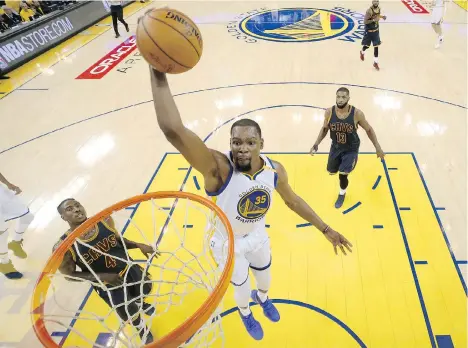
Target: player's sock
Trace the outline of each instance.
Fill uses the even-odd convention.
[[[251,312],[249,306],[250,295],[251,293],[250,280],[248,276],[247,277],[247,278],[243,283],[238,285],[233,283],[234,287],[234,295],[235,301],[240,310],[241,314],[245,316],[250,314]]]
[[[243,316],[248,316],[251,312],[250,307],[248,306],[244,308],[240,307],[239,306],[239,310]]]
[[[13,240],[18,242],[22,240],[25,232],[28,227],[33,220],[34,220],[34,216],[32,213],[28,212],[28,213],[22,216],[17,220],[15,230],[16,232],[14,236],[13,235]]]
[[[259,290],[258,289],[257,295],[260,300],[262,303],[266,301],[268,298],[268,294],[267,290],[266,292]]]

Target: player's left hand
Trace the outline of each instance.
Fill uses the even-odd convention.
[[[339,247],[345,256],[346,255],[347,255],[345,248],[350,252],[352,252],[352,248],[351,250],[352,245],[345,237],[338,232],[334,230],[330,227],[327,232],[323,233],[329,242],[330,241],[333,245],[336,256],[338,254],[337,249],[337,247]]]
[[[19,194],[23,191],[20,188],[12,184],[9,184],[8,187],[9,190],[14,191],[17,196]]]
[[[386,20],[388,18],[384,15],[380,17],[383,19]]]
[[[139,244],[138,246],[141,252],[149,258],[155,251],[152,246],[151,246],[144,244]],[[158,250],[155,255],[156,258],[160,256],[160,252]]]
[[[385,156],[385,154],[382,149],[377,149],[376,154],[377,152],[377,157],[383,160]]]

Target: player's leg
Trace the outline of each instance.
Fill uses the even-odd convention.
[[[99,295],[110,307],[114,308],[120,319],[124,322],[129,322],[138,332],[143,341],[146,332],[146,338],[144,343],[147,344],[152,343],[154,339],[151,332],[142,319],[140,313],[140,308],[135,301],[131,301],[128,297],[128,292],[126,295],[123,287],[112,290],[107,290],[95,287],[95,290]]]
[[[272,261],[270,243],[269,239],[265,232],[266,237],[260,242],[257,250],[246,254],[246,259],[249,261],[251,270],[255,278],[258,290],[253,290],[251,294],[252,299],[259,304],[263,309],[264,315],[273,322],[278,322],[280,319],[280,315],[278,311],[271,300],[268,296],[268,292],[270,288],[271,280],[271,263]]]
[[[8,195],[7,201],[4,205],[3,211],[6,222],[15,220],[15,227],[14,234],[10,236],[12,240],[8,244],[8,248],[12,250],[17,257],[22,258],[26,258],[27,254],[23,248],[23,244],[24,236],[25,232],[34,218],[33,214],[29,210],[29,209],[22,201],[17,195],[10,191],[6,194]]]
[[[362,48],[360,52],[360,58],[363,62],[364,61],[365,55],[365,51],[370,47],[371,43],[371,42],[368,31],[364,35],[364,36],[361,43],[362,47]]]
[[[15,229],[15,233],[12,237],[12,239],[8,245],[8,248],[12,250],[17,257],[22,258],[27,258],[27,253],[24,251],[23,246],[24,234],[30,224],[34,220],[34,215],[28,211],[27,213],[21,216],[16,219]]]
[[[8,251],[8,227],[3,215],[1,201],[0,203],[0,273],[3,273],[7,278],[12,279],[17,279],[22,278],[22,274],[16,270],[9,258]]]
[[[232,272],[231,283],[234,288],[234,298],[239,310],[239,314],[246,329],[253,339],[260,340],[263,338],[263,330],[259,322],[254,317],[250,309],[249,304],[251,293],[251,289],[249,275],[249,264],[241,247],[238,244],[235,248],[235,255],[233,273]],[[224,269],[227,253],[227,241],[214,234],[210,241],[210,246],[212,251],[212,255],[220,270]]]
[[[443,42],[442,20],[443,10],[442,8],[441,8],[434,8],[432,13],[431,16],[431,24],[433,29],[436,33],[438,35],[436,45],[435,43],[435,48],[439,48],[441,43]]]
[[[357,163],[358,156],[358,152],[354,151],[350,151],[343,154],[341,163],[339,169],[340,191],[339,195],[335,204],[336,209],[341,208],[344,202],[348,185],[349,185],[349,175],[354,169]]]
[[[339,151],[335,150],[333,144],[330,149],[330,150],[327,163],[327,170],[330,175],[334,175],[338,173],[341,162],[341,154]]]
[[[333,151],[333,144],[329,155],[327,166],[327,170],[331,176],[337,174],[340,168],[342,161],[342,153],[337,151]],[[339,193],[337,201],[335,203],[335,207],[337,208],[341,207],[342,203],[342,201],[340,205],[339,203],[342,192],[341,187],[341,181],[340,184],[340,193]],[[344,198],[343,196],[343,200],[344,202]]]
[[[376,70],[380,70],[378,59],[379,53],[379,48],[381,44],[380,36],[379,31],[377,31],[372,33],[372,43],[374,47],[374,61],[373,65]]]
[[[129,32],[129,27],[127,23],[125,21],[123,17],[123,8],[121,5],[117,13],[117,17],[120,22],[125,26],[127,32]]]
[[[135,299],[135,302],[145,315],[151,316],[154,312],[155,308],[150,304],[145,302],[145,298],[151,293],[152,289],[152,284],[151,279],[148,272],[143,269],[140,265],[133,265],[129,270],[124,277],[124,281],[127,283],[135,284],[127,287],[128,294],[130,298]]]
[[[118,29],[118,22],[117,24],[118,15],[117,10],[115,6],[111,6],[111,13],[113,26],[116,38],[120,37],[120,35]]]

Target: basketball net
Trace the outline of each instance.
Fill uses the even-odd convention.
[[[224,340],[220,318],[223,296],[229,284],[233,266],[233,243],[229,241],[225,257],[225,267],[220,269],[211,255],[209,241],[216,228],[215,222],[221,222],[227,232],[226,240],[233,241],[231,226],[225,215],[216,205],[205,198],[189,193],[176,191],[150,193],[134,197],[116,204],[88,219],[61,243],[48,261],[34,289],[32,305],[32,319],[37,336],[45,347],[57,347],[67,341],[67,346],[92,347],[201,347],[223,346]],[[117,228],[116,238],[124,247],[126,258],[119,258],[106,252],[106,243],[90,245],[93,238],[97,237],[96,223],[105,221],[111,215],[117,226],[124,226],[122,230]],[[88,264],[98,257],[124,262],[127,267],[121,277],[124,282],[120,285],[112,286],[104,283]],[[57,271],[65,254],[74,245],[74,255],[88,268],[81,270],[92,275],[92,281],[65,275]],[[147,258],[137,249],[129,249],[125,239],[150,245],[156,250]],[[125,301],[115,304],[111,293],[119,289],[123,292]],[[130,274],[137,265],[141,267],[142,277],[136,281]],[[150,330],[155,342],[144,346]],[[102,300],[97,291],[108,295],[109,305]],[[84,256],[79,250],[79,244],[90,249]],[[131,324],[139,314],[141,318],[140,326]],[[87,290],[90,294],[82,307],[80,303]],[[126,313],[126,321],[119,313]],[[130,310],[136,306],[138,312]],[[152,285],[151,291],[145,290]]]

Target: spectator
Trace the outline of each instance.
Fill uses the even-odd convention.
[[[129,32],[129,27],[128,25],[123,18],[123,12],[122,1],[111,1],[113,0],[109,1],[109,2],[111,6],[110,7],[113,21],[113,25],[115,33],[116,38],[120,37],[120,35],[118,29],[118,25],[117,20],[119,20],[125,27],[127,32]]]
[[[31,9],[35,10],[36,14],[43,15],[45,14],[44,10],[42,8],[42,4],[38,1],[34,0],[30,0],[26,2]]]
[[[4,13],[2,16],[5,22],[10,28],[19,24],[22,20],[18,13],[8,6],[5,5],[1,7]]]
[[[35,20],[33,19],[39,18],[39,15],[24,2],[21,2],[20,7],[20,11],[19,13],[24,22]]]
[[[119,33],[119,29],[117,26],[117,20],[118,18],[119,22],[123,24],[127,30],[127,32],[130,30],[127,23],[123,18],[123,12],[122,1],[112,1],[113,0],[109,1],[110,6],[111,4],[112,23],[114,26],[115,36],[117,39],[120,35]]]
[[[10,28],[8,24],[6,22],[3,16],[4,15],[0,15],[0,32],[2,33],[8,29]]]

